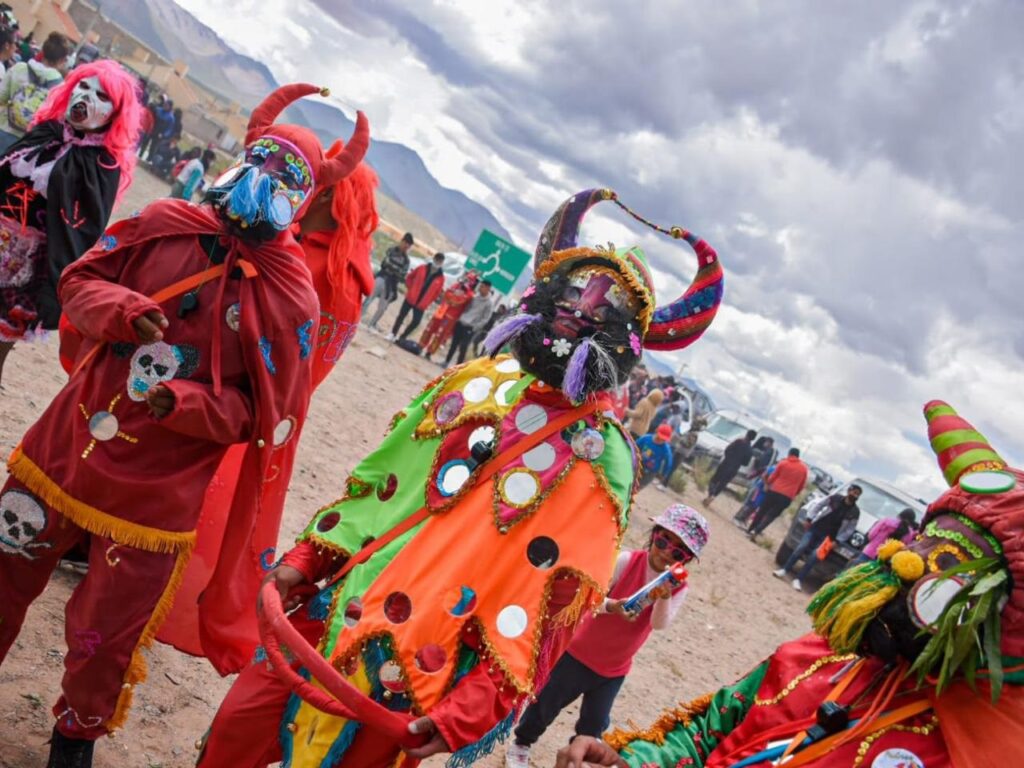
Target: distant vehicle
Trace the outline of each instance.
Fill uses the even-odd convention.
[[[756,440],[761,437],[771,437],[774,443],[771,464],[788,451],[792,444],[789,438],[751,415],[733,410],[724,409],[712,413],[704,430],[699,433],[697,440],[696,453],[708,455],[715,462],[720,461],[727,446],[736,439],[744,436],[748,430],[754,430],[757,434]],[[743,488],[748,488],[754,478],[754,460],[752,459],[742,467],[730,484]]]
[[[867,542],[867,535],[872,526],[881,519],[896,518],[903,509],[911,507],[919,524],[924,515],[926,504],[883,481],[856,478],[831,493],[812,493],[794,517],[786,536],[776,554],[776,564],[784,564],[798,544],[806,530],[805,524],[810,508],[822,497],[836,493],[844,495],[851,484],[856,484],[862,488],[862,494],[858,502],[860,513],[856,526],[847,524],[838,532],[835,545],[826,560],[818,562],[811,573],[811,578],[821,582],[831,579],[859,554]]]
[[[817,466],[809,465],[810,475],[810,482],[814,484],[820,490],[825,493],[831,493],[837,484],[834,478],[826,471]]]
[[[716,406],[710,395],[694,379],[687,377],[682,377],[677,379],[677,391],[687,394],[693,407],[690,416],[691,419],[695,417],[708,417],[717,410]]]

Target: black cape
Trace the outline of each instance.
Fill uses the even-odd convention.
[[[47,237],[47,262],[50,272],[42,279],[34,282],[34,299],[41,327],[51,331],[57,328],[61,311],[56,289],[62,271],[94,245],[107,226],[117,194],[120,178],[120,170],[111,154],[104,147],[74,145],[55,164],[49,178],[46,198],[36,198],[28,213],[35,220],[24,222],[44,230]],[[30,160],[35,153],[39,163],[47,162],[57,155],[64,142],[64,124],[54,119],[35,126],[5,152],[4,157],[25,148],[34,148],[25,158]],[[12,174],[9,164],[0,167],[0,189],[7,191],[19,179]],[[45,211],[45,227],[36,217]]]

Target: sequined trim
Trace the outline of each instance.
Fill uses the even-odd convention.
[[[818,659],[807,669],[796,676],[778,693],[769,699],[763,699],[755,696],[754,705],[759,706],[773,706],[787,697],[802,683],[824,667],[834,663],[845,663],[857,658],[855,654],[836,654],[822,657]]]

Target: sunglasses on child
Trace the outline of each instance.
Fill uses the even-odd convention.
[[[660,550],[667,550],[669,555],[674,561],[681,562],[688,562],[694,558],[694,554],[687,549],[674,543],[667,534],[659,532],[654,535],[653,540],[655,546]]]

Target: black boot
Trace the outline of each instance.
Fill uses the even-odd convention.
[[[95,742],[91,740],[73,739],[65,736],[55,728],[52,735],[50,753],[47,768],[91,768],[93,764],[93,751]]]

